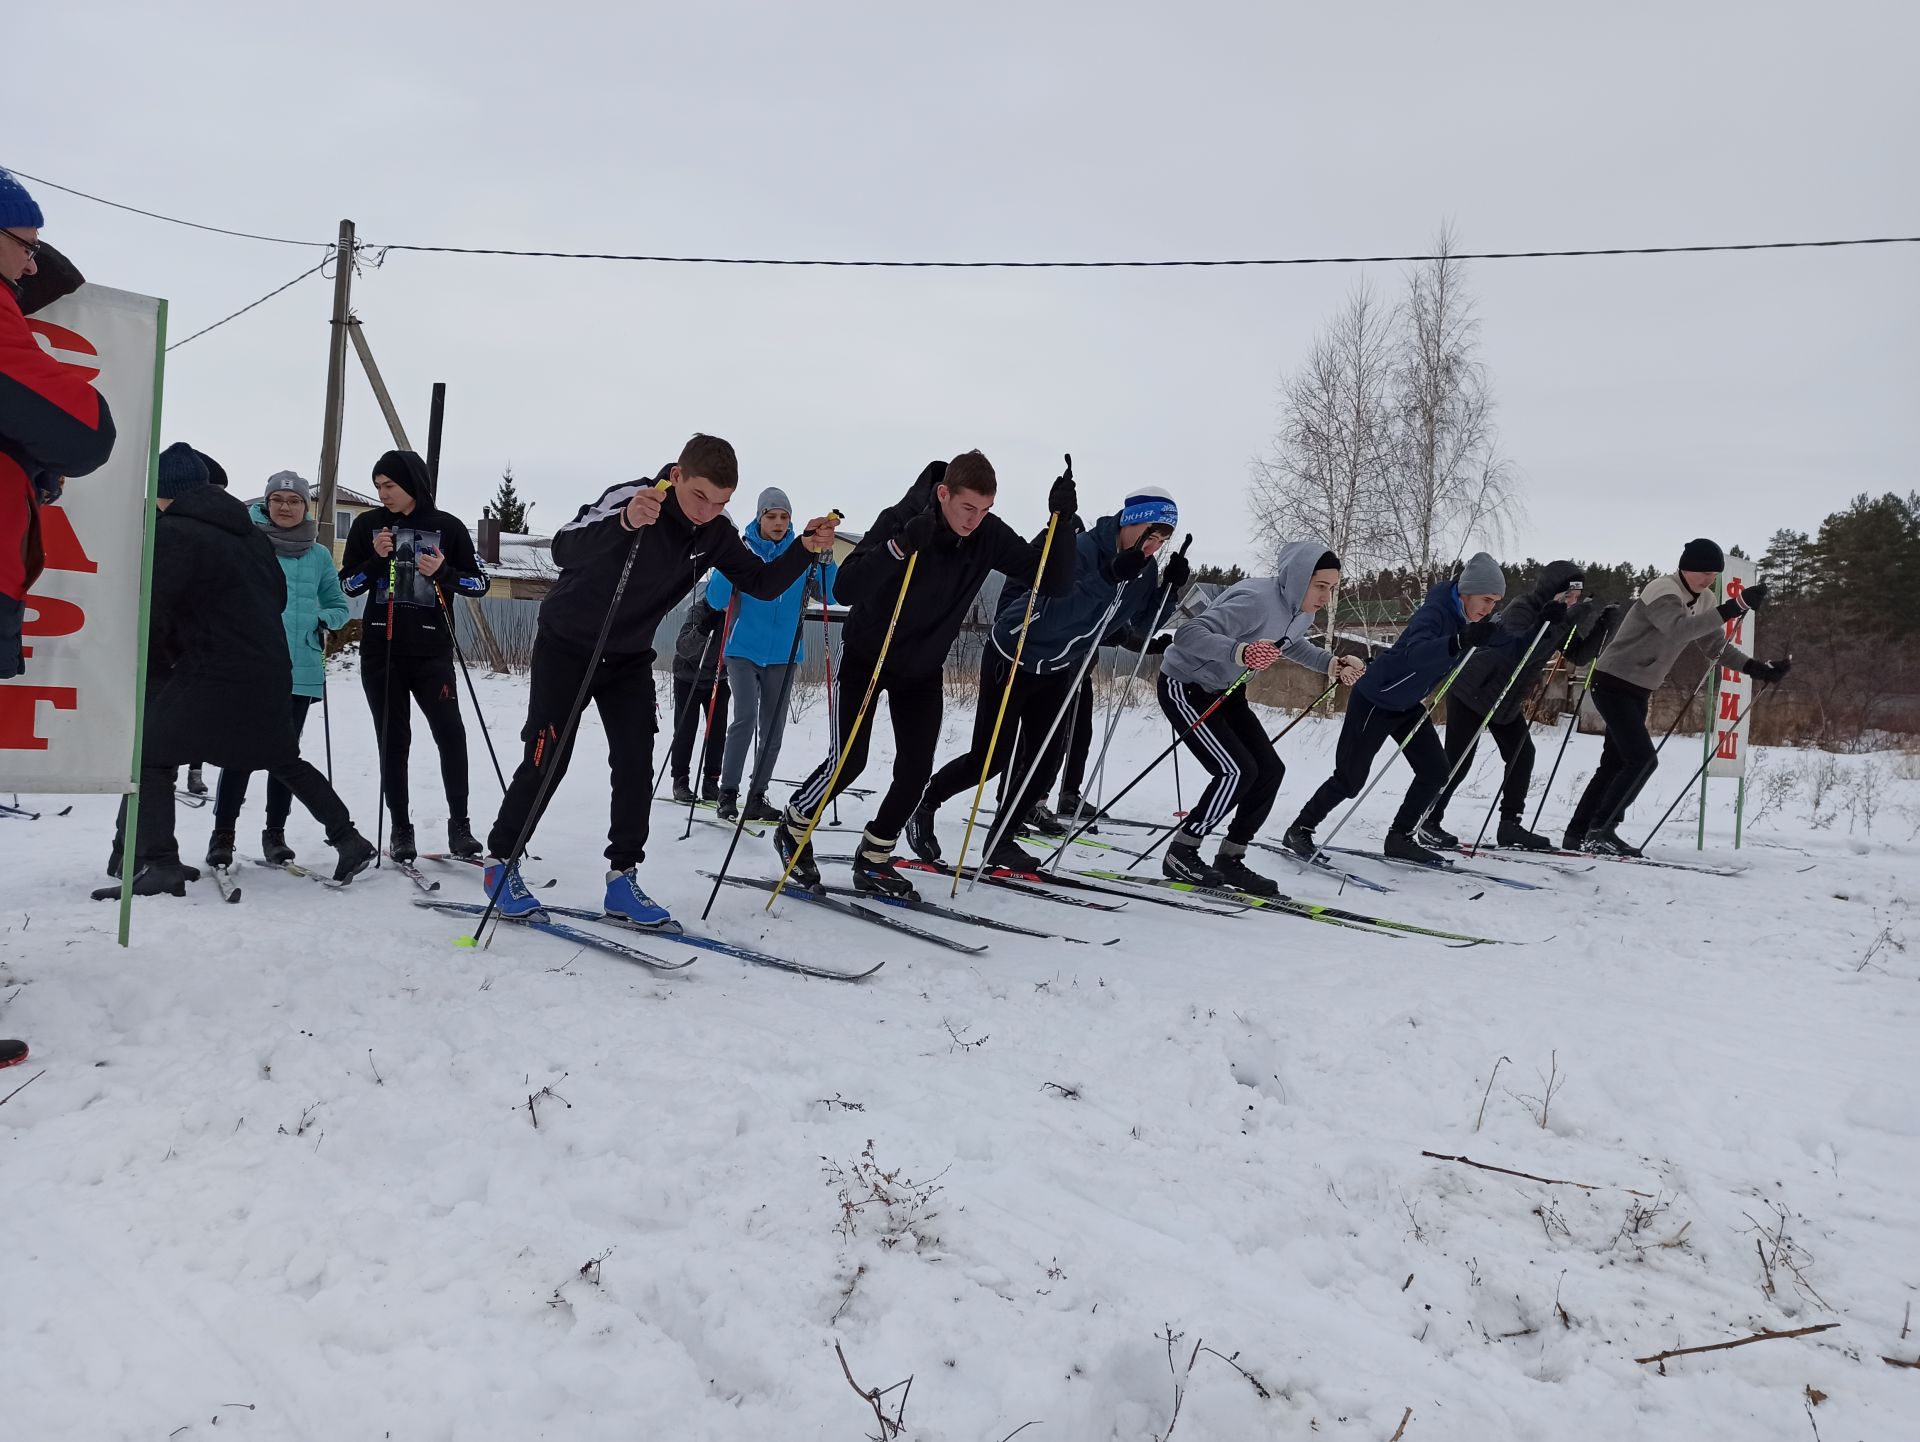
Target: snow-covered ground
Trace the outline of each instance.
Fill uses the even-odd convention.
[[[42,1439],[851,1439],[881,1431],[834,1352],[867,1389],[922,1442],[1070,1439],[1390,1438],[1453,1439],[1915,1437],[1920,1397],[1920,1335],[1907,1321],[1920,1279],[1920,954],[1903,946],[1920,881],[1920,788],[1911,759],[1766,755],[1745,850],[1730,851],[1731,782],[1714,801],[1708,853],[1749,868],[1734,879],[1602,863],[1577,873],[1486,862],[1537,892],[1359,864],[1395,890],[1341,896],[1345,906],[1520,943],[1462,949],[1256,914],[1200,918],[1140,902],[1108,915],[982,890],[963,904],[1108,947],[935,927],[992,944],[971,959],[740,890],[721,895],[714,932],[835,966],[887,961],[865,985],[805,980],[710,954],[670,979],[525,931],[463,951],[458,920],[417,909],[404,876],[370,873],[342,894],[258,869],[230,908],[210,888],[139,903],[132,950],[113,945],[114,907],[86,899],[104,864],[112,802],[91,797],[35,822],[0,820],[0,1033],[32,1041],[32,1063],[0,1075],[0,1125],[7,1432]],[[535,847],[551,899],[596,904],[607,802],[595,720]],[[660,806],[646,884],[692,921],[727,837]],[[372,824],[372,738],[351,677],[335,677],[335,767],[363,824]],[[1312,721],[1293,733],[1274,835],[1330,760],[1335,727]],[[497,744],[510,753],[525,682],[479,679]],[[1129,774],[1165,742],[1159,718],[1140,708],[1121,725],[1118,770]],[[1651,1353],[1823,1323],[1833,1330],[1643,1366]],[[1631,833],[1651,824],[1699,753],[1676,741]],[[1597,741],[1577,738],[1554,789],[1549,824],[1596,761]],[[444,821],[430,753],[413,763],[423,841]],[[812,764],[825,714],[817,705],[788,738],[783,775]],[[1128,815],[1163,816],[1175,799],[1169,767],[1126,802]],[[1332,901],[1336,884],[1266,857],[1291,893]],[[474,734],[475,823],[483,829],[499,792]],[[1382,785],[1349,835],[1375,841],[1401,784]],[[849,800],[822,850],[845,854],[867,804]],[[1450,821],[1477,825],[1492,761]],[[302,857],[330,859],[310,818],[291,826]],[[774,875],[768,842],[746,842],[737,866]],[[182,843],[196,855],[211,817],[183,809]],[[1692,826],[1672,823],[1660,850],[1692,858]],[[1430,1152],[1564,1181],[1550,1185],[1424,1155]],[[477,896],[476,872],[448,868],[445,890]],[[241,836],[257,845],[259,782]]]

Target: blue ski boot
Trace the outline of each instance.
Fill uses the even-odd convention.
[[[650,898],[638,884],[635,869],[631,867],[623,871],[608,873],[603,912],[609,918],[633,926],[651,929],[678,929],[668,911]]]
[[[497,913],[508,920],[538,920],[545,916],[544,906],[528,887],[521,875],[518,863],[506,864],[490,857],[483,873],[488,898],[497,900]]]

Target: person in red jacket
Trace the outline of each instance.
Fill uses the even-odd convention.
[[[53,359],[29,330],[21,302],[22,283],[36,274],[42,212],[12,174],[0,168],[0,407],[0,680],[16,676],[23,671],[22,636],[26,594],[43,567],[37,507],[58,500],[65,477],[87,474],[107,462],[116,436],[107,404],[78,368]]]

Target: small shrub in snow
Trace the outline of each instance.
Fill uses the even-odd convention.
[[[864,1224],[885,1248],[892,1249],[909,1237],[921,1248],[937,1245],[938,1239],[924,1230],[940,1214],[929,1209],[933,1200],[944,1188],[939,1184],[947,1168],[925,1180],[915,1180],[905,1174],[904,1168],[884,1169],[876,1162],[873,1141],[869,1139],[860,1156],[847,1166],[822,1156],[823,1176],[836,1195],[841,1215],[834,1229],[851,1241]]]

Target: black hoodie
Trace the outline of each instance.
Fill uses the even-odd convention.
[[[1508,649],[1499,650],[1500,641],[1491,642],[1468,662],[1449,690],[1449,696],[1483,717],[1500,700],[1495,722],[1508,723],[1519,717],[1535,682],[1555,653],[1566,647],[1570,664],[1583,665],[1596,655],[1609,637],[1599,627],[1601,609],[1592,601],[1580,601],[1562,619],[1550,625],[1516,675],[1515,668],[1542,621],[1544,612],[1551,600],[1582,574],[1580,566],[1570,561],[1554,561],[1547,566],[1533,589],[1507,603],[1497,618],[1499,636],[1508,640]]]
[[[371,591],[363,619],[362,646],[403,655],[450,655],[452,642],[441,607],[442,598],[450,609],[455,594],[476,598],[487,593],[490,581],[476,555],[469,531],[459,519],[435,507],[424,460],[411,451],[391,451],[373,469],[373,476],[385,475],[415,499],[415,509],[404,516],[380,506],[355,518],[345,543],[340,574],[344,592],[350,597]],[[430,549],[440,552],[444,562],[431,580],[418,573],[417,556]],[[386,558],[374,551],[374,535],[391,527],[396,546]],[[390,584],[393,620],[391,642],[387,633]]]

